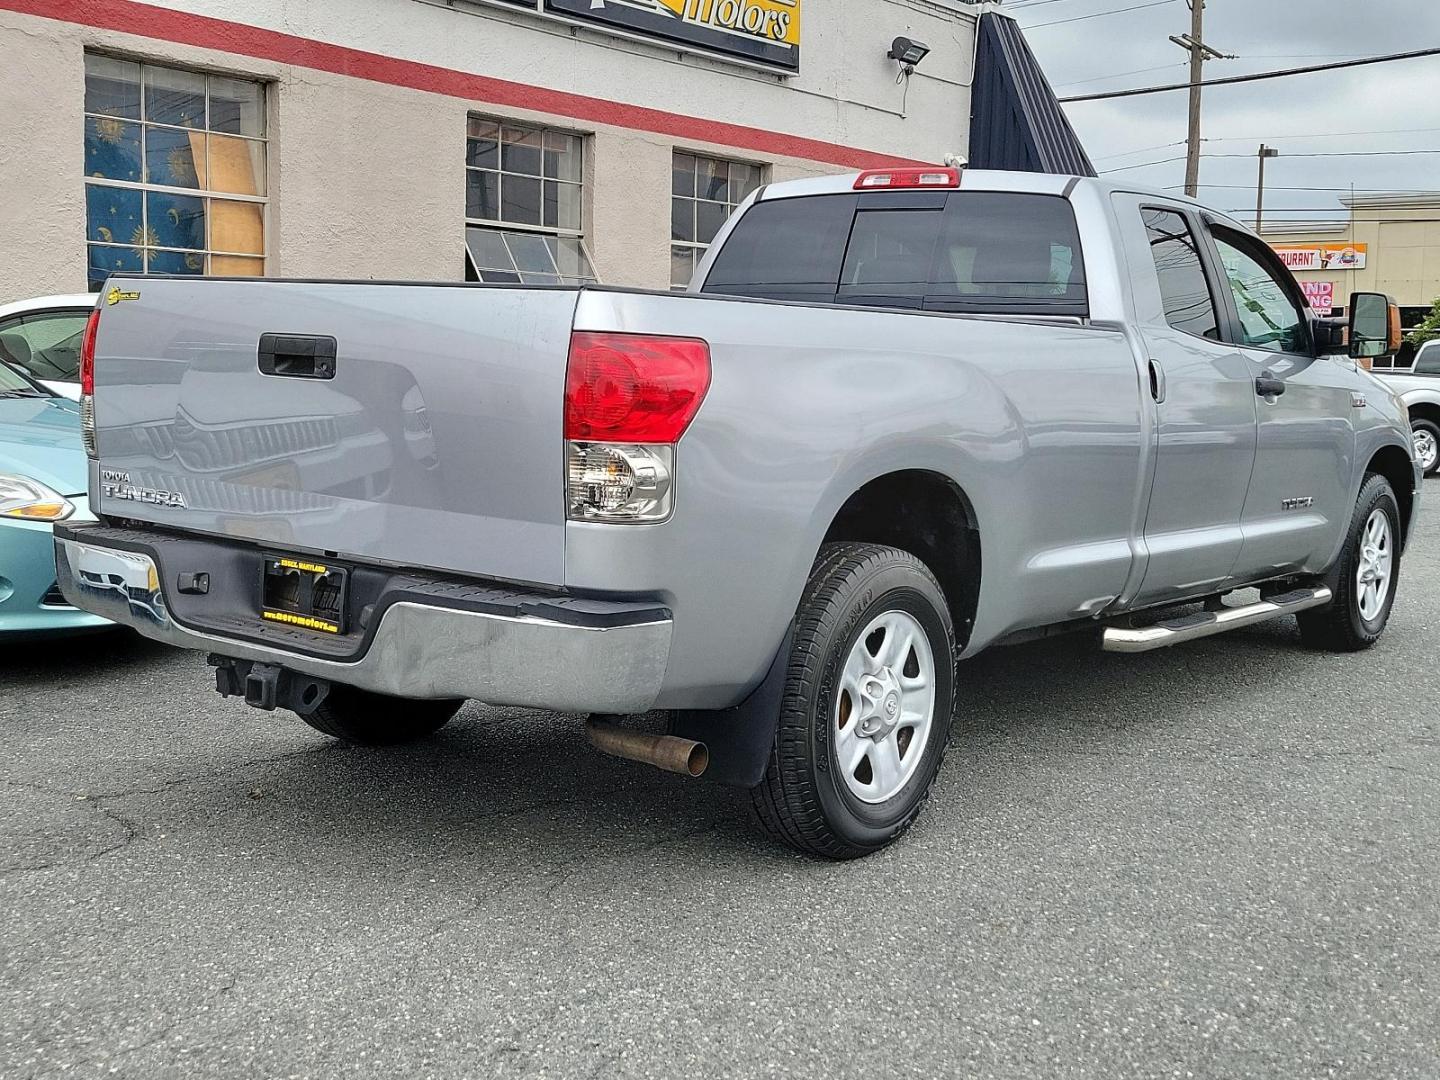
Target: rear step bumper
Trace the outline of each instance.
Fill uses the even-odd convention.
[[[1108,627],[1103,631],[1102,648],[1107,651],[1126,653],[1140,653],[1224,632],[1326,604],[1333,598],[1330,588],[1321,587],[1300,589],[1274,596],[1249,605],[1195,613],[1141,628]]]
[[[130,627],[145,636],[173,646],[268,664],[366,690],[407,698],[468,698],[496,705],[531,707],[566,712],[625,714],[649,711],[661,691],[670,648],[672,621],[652,604],[635,604],[635,621],[618,621],[612,612],[603,625],[556,621],[530,614],[507,615],[407,600],[387,606],[364,653],[353,659],[337,660],[269,646],[184,625],[173,619],[165,594],[163,572],[150,552],[56,536],[58,584],[70,604]]]

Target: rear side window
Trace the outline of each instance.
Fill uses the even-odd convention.
[[[757,202],[747,211],[723,245],[705,281],[703,291],[768,299],[817,300],[833,302],[858,197],[850,194]]]
[[[1183,215],[1171,210],[1144,207],[1142,214],[1157,274],[1166,320],[1173,328],[1215,341],[1219,337],[1216,311],[1194,235]]]
[[[1086,315],[1084,262],[1073,213],[1067,201],[1059,197],[1019,193],[955,192],[933,206],[901,205],[906,197],[871,193],[858,200],[853,196],[817,196],[758,203],[740,221],[718,257],[703,291],[772,298],[836,300],[841,303],[962,312]],[[823,238],[806,237],[803,223],[823,223]],[[784,269],[788,291],[781,295],[778,267]],[[799,296],[792,286],[803,283],[810,292]]]

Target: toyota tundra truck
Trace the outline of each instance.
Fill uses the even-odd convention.
[[[209,658],[219,691],[263,709],[288,709],[325,734],[359,744],[393,744],[435,733],[468,700],[577,713],[600,749],[747,789],[759,820],[777,839],[822,857],[858,857],[892,842],[918,815],[946,752],[963,661],[992,646],[1085,629],[1109,652],[1143,652],[1293,613],[1307,646],[1361,650],[1380,637],[1390,613],[1420,485],[1405,408],[1362,364],[1397,347],[1387,297],[1357,293],[1347,327],[1313,317],[1283,263],[1239,222],[1182,197],[1088,178],[920,167],[764,186],[727,221],[685,293],[556,284],[443,284],[113,276],[101,294],[83,346],[82,387],[94,522],[56,528],[58,579],[68,602]]]

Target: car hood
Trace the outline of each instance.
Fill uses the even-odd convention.
[[[83,449],[78,404],[59,398],[28,398],[0,398],[0,473],[24,475],[36,480],[67,496],[81,494],[87,490],[87,459]]]

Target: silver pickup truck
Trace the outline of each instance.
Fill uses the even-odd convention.
[[[685,294],[592,287],[111,278],[88,330],[81,375],[96,523],[57,529],[58,578],[68,600],[167,643],[209,653],[219,690],[264,709],[289,708],[322,732],[361,744],[396,743],[438,730],[467,699],[580,713],[600,749],[750,789],[758,819],[780,840],[825,857],[861,856],[895,839],[917,816],[947,748],[960,661],[992,645],[1089,628],[1108,651],[1137,652],[1296,612],[1304,642],[1335,651],[1368,647],[1386,627],[1419,484],[1404,406],[1353,359],[1393,349],[1385,297],[1353,298],[1348,356],[1342,327],[1312,318],[1284,265],[1239,223],[1181,197],[1088,179],[930,168],[813,179],[761,188],[728,221]],[[626,717],[663,710],[668,735],[631,722]]]

